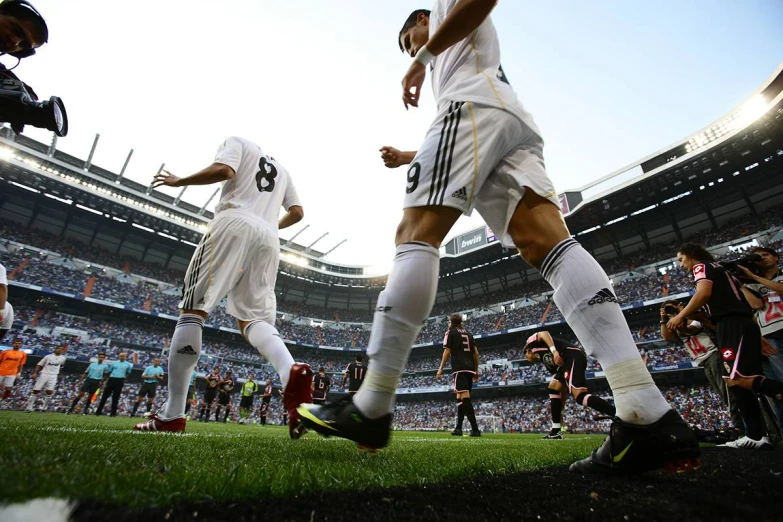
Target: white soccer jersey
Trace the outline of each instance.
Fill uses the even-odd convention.
[[[66,357],[63,355],[59,355],[49,354],[40,360],[37,365],[38,366],[42,367],[40,374],[43,375],[55,376],[59,375],[60,370],[66,361]]]
[[[692,321],[688,326],[692,328],[696,328],[700,331],[695,334],[686,336],[681,334],[681,338],[687,350],[695,362],[699,365],[717,349],[712,339],[707,332],[705,327],[699,321]]]
[[[499,40],[491,18],[487,17],[474,33],[434,58],[431,78],[434,95],[440,110],[446,102],[471,102],[505,110],[520,118],[525,124],[538,134],[538,130],[531,115],[521,105],[513,88],[506,82],[501,69]],[[437,0],[431,12],[429,22],[429,35],[433,35],[456,5],[458,0]]]
[[[220,146],[214,161],[232,167],[235,172],[234,178],[224,182],[219,202],[216,208],[216,217],[222,211],[232,209],[256,218],[268,224],[271,229],[277,231],[281,206],[287,210],[292,206],[301,205],[294,185],[287,170],[273,158],[267,155],[254,143],[242,138],[230,137]]]
[[[6,268],[1,264],[0,265],[0,285],[8,285]]]
[[[751,283],[744,285],[757,295],[763,300],[763,309],[756,311],[756,318],[761,330],[762,336],[767,336],[783,330],[783,296],[779,293],[759,283]],[[783,283],[783,273],[779,273],[772,277],[772,281],[779,283]]]

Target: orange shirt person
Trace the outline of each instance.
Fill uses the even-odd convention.
[[[0,394],[1,400],[5,399],[5,388],[12,388],[16,379],[20,374],[26,362],[27,354],[21,350],[23,343],[21,338],[17,337],[13,340],[12,349],[0,352]]]

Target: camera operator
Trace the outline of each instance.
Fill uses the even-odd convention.
[[[783,295],[783,277],[779,269],[779,255],[774,249],[763,247],[753,247],[750,252],[758,257],[752,270],[742,265],[737,266],[747,280],[746,287],[763,301],[763,307],[756,312],[756,320],[760,327],[762,336],[767,345],[764,353],[766,360],[763,364],[764,374],[769,377],[783,382],[783,303],[781,299]],[[776,403],[778,420],[783,431],[783,404],[779,399]]]
[[[664,340],[673,343],[682,342],[695,363],[704,370],[707,379],[713,390],[719,395],[724,406],[728,407],[734,428],[740,436],[744,435],[745,429],[736,401],[729,398],[728,387],[723,378],[727,373],[724,368],[718,349],[713,340],[714,325],[704,314],[698,311],[685,319],[683,323],[674,330],[670,330],[667,326],[668,321],[684,310],[684,305],[677,301],[666,301],[661,305],[660,312],[661,333]]]
[[[762,371],[761,332],[754,320],[754,310],[763,307],[762,301],[741,285],[701,244],[685,243],[678,249],[677,258],[682,268],[692,272],[697,291],[686,306],[666,324],[669,329],[675,331],[697,310],[704,307],[717,328],[717,338],[724,364],[729,374],[725,380],[730,387],[746,426],[746,436],[724,445],[732,448],[769,449],[771,445],[766,433],[756,392],[776,398],[783,398],[783,383],[764,377]]]
[[[34,54],[36,49],[48,41],[48,29],[45,21],[38,11],[28,2],[24,0],[6,0],[0,3],[0,54],[8,54],[19,59],[25,58]]]

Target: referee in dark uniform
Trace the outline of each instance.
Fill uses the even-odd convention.
[[[703,306],[717,327],[718,346],[728,375],[727,382],[736,401],[746,426],[746,435],[723,445],[736,448],[757,449],[771,449],[756,394],[762,393],[774,398],[783,399],[783,383],[763,377],[760,327],[754,320],[754,309],[761,309],[763,302],[748,290],[720,263],[716,263],[714,257],[703,245],[695,243],[685,243],[678,250],[677,257],[682,268],[691,272],[696,286],[696,291],[687,306],[667,323],[669,330],[676,330],[691,315]]]
[[[119,354],[119,360],[114,362],[109,365],[109,378],[103,392],[97,409],[95,415],[100,416],[104,406],[109,396],[112,395],[112,403],[110,416],[116,416],[118,405],[125,379],[132,373],[133,366],[130,362],[126,361],[127,354],[123,352]]]
[[[458,416],[457,425],[452,435],[461,436],[464,417],[467,416],[471,426],[470,436],[475,437],[482,436],[476,421],[474,410],[470,396],[473,383],[478,381],[478,366],[479,360],[478,351],[471,334],[463,327],[461,314],[453,314],[450,318],[450,326],[443,340],[444,350],[440,366],[436,375],[436,379],[441,379],[444,367],[447,361],[451,359],[453,383],[458,405]]]

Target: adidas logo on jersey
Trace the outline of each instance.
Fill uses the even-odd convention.
[[[614,303],[618,303],[617,299],[610,289],[604,288],[597,293],[588,303],[588,305],[600,304],[605,302]]]
[[[463,187],[451,194],[451,197],[465,201],[467,201],[468,197],[467,195],[467,191],[465,187]]]
[[[193,356],[197,355],[195,351],[192,347],[191,345],[187,345],[182,348],[178,350],[177,349],[177,353],[185,355],[189,355]]]
[[[205,300],[203,296],[198,300],[197,304],[204,304],[205,302]]]

